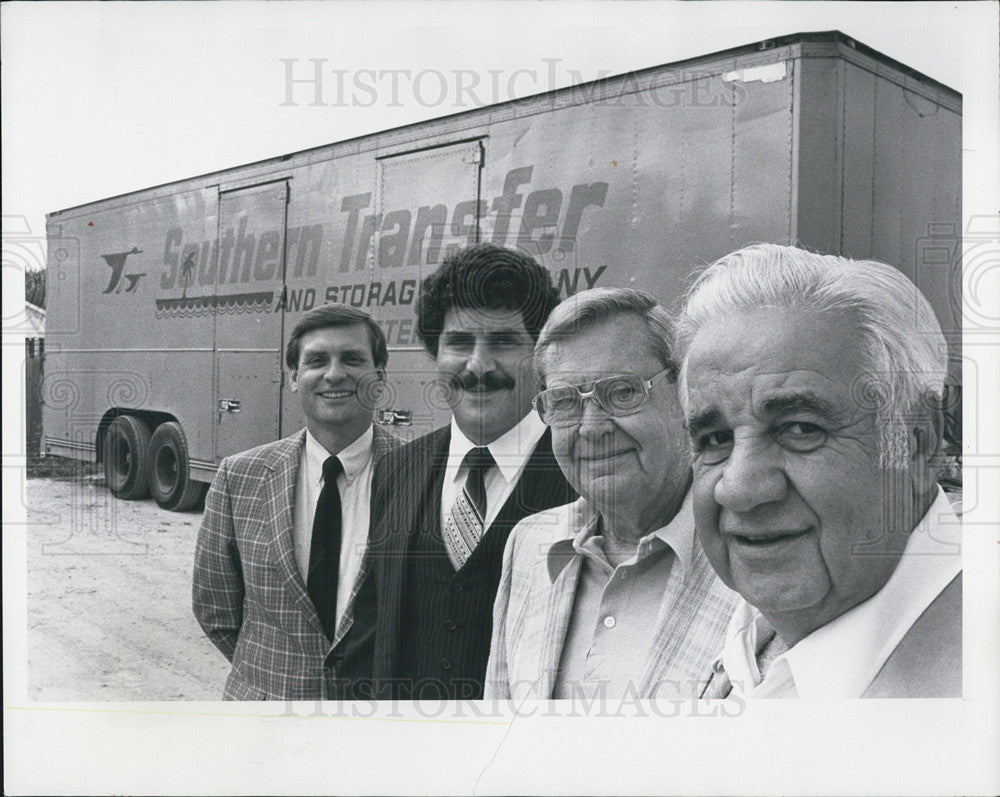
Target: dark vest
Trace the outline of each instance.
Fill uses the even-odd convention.
[[[576,499],[552,455],[550,434],[547,430],[532,453],[512,493],[460,572],[453,571],[441,535],[441,493],[450,438],[450,428],[442,427],[388,454],[380,463],[374,480],[383,488],[373,498],[373,533],[368,550],[375,599],[358,600],[352,634],[363,654],[351,662],[346,654],[340,672],[349,693],[357,699],[481,699],[492,632],[492,610],[500,580],[504,547],[514,524],[529,515]]]
[[[462,568],[456,572],[449,559],[440,534],[419,534],[408,560],[406,579],[409,586],[408,602],[403,609],[398,692],[403,699],[481,699],[492,631],[493,606],[499,583],[503,550],[510,528],[490,528]]]

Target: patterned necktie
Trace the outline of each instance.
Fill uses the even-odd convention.
[[[454,504],[446,521],[444,531],[444,543],[453,566],[457,571],[463,566],[482,537],[487,507],[485,484],[485,474],[496,464],[487,447],[475,447],[468,452],[463,461],[468,470],[465,484]]]
[[[336,478],[344,471],[338,457],[332,456],[326,459],[323,466],[324,484],[317,502],[312,533],[307,583],[307,591],[316,609],[327,637],[332,640],[336,632],[336,618],[342,524],[340,496]]]

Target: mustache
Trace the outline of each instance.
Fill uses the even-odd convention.
[[[490,391],[503,389],[512,390],[517,386],[514,379],[508,375],[494,371],[490,371],[480,375],[466,370],[461,375],[454,377],[450,380],[455,388],[463,390],[472,390],[481,389]]]

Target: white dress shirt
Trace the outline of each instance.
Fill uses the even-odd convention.
[[[484,478],[487,503],[484,532],[489,527],[512,492],[520,475],[546,428],[533,410],[527,414],[515,427],[486,446],[496,463],[496,467],[491,468]],[[451,424],[450,440],[447,464],[442,489],[441,518],[441,529],[445,526],[453,505],[464,486],[468,475],[468,468],[462,464],[464,457],[475,445],[462,432],[453,418]]]
[[[961,526],[946,495],[939,487],[934,503],[910,535],[902,557],[886,584],[870,598],[816,630],[774,659],[761,678],[756,655],[771,627],[758,610],[741,600],[729,625],[721,665],[732,682],[734,693],[747,697],[857,698],[862,696],[905,635],[925,610],[961,571]]]
[[[337,601],[337,626],[342,620],[365,554],[369,531],[371,490],[373,429],[370,425],[363,434],[336,455],[344,468],[337,480],[341,502],[342,532]],[[317,502],[324,483],[323,464],[331,453],[306,430],[306,440],[298,472],[293,527],[295,558],[303,582],[307,583],[314,516]]]

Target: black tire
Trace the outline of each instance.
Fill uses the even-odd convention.
[[[149,493],[148,478],[150,458],[150,432],[145,422],[137,417],[129,415],[116,416],[108,428],[104,441],[103,456],[106,481],[111,492],[118,498],[126,500],[135,500],[145,498]]]
[[[206,485],[190,478],[188,449],[182,427],[177,422],[166,422],[157,427],[151,438],[150,453],[149,489],[153,497],[162,508],[175,511],[186,511],[195,506],[201,498]]]

